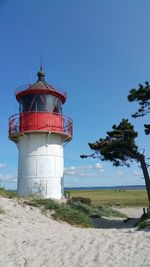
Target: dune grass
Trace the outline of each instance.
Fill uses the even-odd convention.
[[[93,206],[82,203],[80,201],[78,202],[74,202],[70,204],[71,207],[75,209],[79,210],[83,212],[89,216],[92,217],[116,217],[124,218],[128,217],[124,214],[111,208],[112,207],[102,206],[104,205]]]
[[[42,211],[44,211],[48,210],[52,211],[51,216],[55,219],[59,221],[64,221],[72,225],[74,225],[82,227],[94,227],[92,221],[92,217],[99,217],[99,218],[103,216],[108,217],[114,216],[117,217],[127,217],[126,215],[107,207],[101,206],[93,207],[93,206],[82,203],[79,201],[70,202],[66,204],[59,203],[56,201],[49,199],[31,198],[33,199],[27,199],[25,203],[32,206],[36,207],[40,207]]]
[[[72,225],[74,225],[82,227],[93,227],[92,221],[90,217],[82,211],[75,209],[69,205],[67,204],[61,203],[57,203],[59,202],[50,199],[46,199],[34,198],[29,200],[28,201],[27,199],[26,204],[36,207],[40,207],[43,211],[49,210],[52,211],[51,216],[56,220],[60,221],[64,221]]]
[[[19,197],[17,193],[13,191],[7,190],[5,189],[0,187],[0,196],[4,197],[13,198],[18,198]]]
[[[138,230],[149,229],[150,231],[150,218],[142,220],[141,220],[138,225],[138,227],[137,225]]]
[[[77,225],[81,227],[93,227],[93,224],[91,219],[88,215],[81,211],[73,208],[68,205],[62,204],[61,204],[58,209],[56,209],[54,214],[52,214],[52,217],[57,220],[62,221],[64,221],[72,225]]]
[[[150,230],[150,210],[147,210],[147,212],[143,214],[141,218],[140,219],[139,224],[138,222],[137,229],[140,230],[144,230],[142,229]]]
[[[111,206],[130,207],[144,207],[148,206],[148,200],[146,190],[83,190],[79,191],[75,190],[70,190],[70,197],[81,197],[90,198],[92,202],[92,205],[96,205],[95,206],[99,205],[103,205],[111,207]]]

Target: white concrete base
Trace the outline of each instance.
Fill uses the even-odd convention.
[[[28,134],[25,134],[19,137],[17,145],[19,153],[18,162],[18,193],[24,196],[33,195],[47,198],[62,199],[64,194],[63,175],[64,167],[63,144],[64,140],[62,136],[58,134],[38,133],[32,133]]]

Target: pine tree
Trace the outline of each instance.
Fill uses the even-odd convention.
[[[89,155],[82,155],[79,157],[84,158],[90,157],[95,158],[97,158],[103,161],[108,161],[112,162],[113,165],[117,167],[126,165],[124,166],[130,167],[131,164],[134,160],[140,163],[143,173],[145,180],[146,188],[148,196],[149,204],[150,206],[150,179],[147,168],[144,155],[139,152],[138,147],[135,141],[135,139],[138,135],[138,133],[134,130],[134,126],[126,119],[124,119],[119,123],[118,127],[117,125],[112,125],[112,130],[107,132],[107,134],[105,138],[101,138],[97,141],[94,143],[89,143],[89,147],[95,152]]]

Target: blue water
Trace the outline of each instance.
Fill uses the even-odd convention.
[[[75,190],[79,190],[77,191],[82,190],[141,190],[145,189],[145,186],[143,185],[131,185],[129,186],[118,186],[102,187],[65,187],[65,189],[64,187],[65,191]]]
[[[66,191],[77,190],[75,191],[88,190],[142,190],[147,188],[143,185],[128,185],[130,186],[124,185],[126,186],[113,186],[107,187],[109,186],[105,187],[65,187],[64,190]],[[16,192],[16,189],[10,189],[8,190]]]

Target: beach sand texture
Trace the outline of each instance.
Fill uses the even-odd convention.
[[[83,229],[71,226],[65,223],[60,223],[55,221],[43,214],[41,212],[38,208],[34,208],[29,206],[19,204],[15,199],[0,198],[0,206],[5,210],[5,214],[0,214],[0,267],[83,267],[106,267],[110,266],[125,267],[146,267],[150,266],[150,231],[138,231],[129,224],[123,224],[121,219],[120,222],[121,226],[119,228],[119,224],[112,224],[112,228],[103,225],[104,229]],[[128,211],[133,218],[136,210],[135,217],[140,215],[141,211],[136,209],[125,209],[124,212]]]

